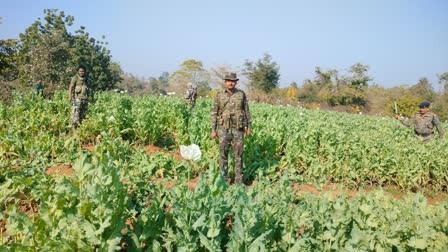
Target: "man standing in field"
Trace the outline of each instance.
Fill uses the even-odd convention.
[[[74,131],[80,126],[87,113],[88,107],[88,99],[90,96],[94,104],[94,96],[93,91],[89,85],[89,81],[86,75],[86,69],[84,66],[80,66],[77,73],[71,80],[69,88],[69,101],[73,101],[73,106],[71,120]]]
[[[429,113],[429,109],[430,103],[428,102],[424,102],[419,105],[420,108],[420,112],[415,114],[413,117],[408,120],[403,120],[399,115],[395,115],[395,118],[399,120],[404,125],[408,127],[415,125],[415,134],[416,138],[421,139],[425,143],[426,143],[433,138],[434,131],[434,127],[436,127],[439,135],[439,138],[442,139],[444,133],[439,120],[435,113]]]
[[[193,108],[195,105],[196,100],[197,96],[197,89],[193,88],[191,83],[189,82],[186,87],[188,87],[187,88],[184,95],[184,104],[185,104],[189,103]]]
[[[219,140],[220,162],[220,168],[226,180],[228,175],[228,155],[231,143],[232,143],[235,162],[235,182],[238,184],[242,184],[243,180],[242,169],[242,159],[244,144],[244,135],[248,136],[252,133],[250,129],[251,123],[251,118],[249,110],[248,103],[245,93],[241,90],[235,88],[238,80],[236,73],[226,73],[224,78],[226,89],[217,92],[214,102],[214,106],[212,111],[211,122],[212,127],[211,138],[214,139],[218,135]]]
[[[37,77],[36,79],[36,83],[33,86],[33,90],[36,96],[40,96],[43,97],[43,88],[42,79],[41,77]]]

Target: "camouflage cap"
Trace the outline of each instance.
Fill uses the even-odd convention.
[[[419,104],[419,107],[422,108],[429,108],[430,104],[429,102],[423,102]]]
[[[227,72],[224,77],[223,79],[226,80],[238,81],[239,79],[237,77],[236,73],[231,72]]]
[[[193,86],[191,82],[189,82],[185,85],[188,87],[189,86]]]
[[[41,81],[42,79],[42,77],[36,77],[36,81]]]

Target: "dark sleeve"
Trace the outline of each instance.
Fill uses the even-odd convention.
[[[244,111],[243,120],[243,125],[246,129],[251,127],[251,117],[249,109],[247,97],[246,96],[244,92],[243,101],[243,113]]]
[[[217,93],[214,100],[214,103],[211,116],[211,121],[212,131],[216,131],[217,129],[217,122],[219,110],[219,97],[218,99],[219,93]]]
[[[444,133],[443,130],[441,123],[436,115],[434,113],[432,123],[434,124],[437,129],[438,133],[440,138],[443,138]]]

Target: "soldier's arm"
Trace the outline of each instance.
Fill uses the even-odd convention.
[[[432,119],[434,125],[436,126],[439,136],[439,138],[443,138],[444,133],[443,130],[441,123],[436,115],[434,113],[433,117],[433,121]]]
[[[244,113],[243,120],[243,126],[247,129],[251,128],[251,117],[249,109],[248,102],[246,95],[244,93],[243,100],[243,109]]]
[[[212,132],[216,132],[217,128],[217,121],[219,109],[219,100],[218,98],[219,94],[217,94],[214,100],[214,105],[212,111],[211,120]]]
[[[76,85],[76,81],[74,76],[71,80],[69,87],[69,101],[73,100],[72,99],[72,97],[75,85]]]
[[[72,99],[72,94],[74,86],[73,84],[70,84],[69,89],[69,101],[73,100]]]
[[[415,124],[415,116],[411,117],[413,118],[408,119],[404,119],[400,121],[402,124],[408,127],[410,127],[410,126]]]

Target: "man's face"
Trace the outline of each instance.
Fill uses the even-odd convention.
[[[227,89],[232,90],[233,90],[237,83],[237,81],[231,80],[225,80],[225,84],[227,88]]]
[[[429,111],[429,107],[424,107],[426,108],[420,108],[420,112],[423,114],[427,113]]]
[[[42,83],[42,80],[38,80],[37,83],[40,84]]]
[[[81,67],[78,71],[79,76],[83,77],[85,74],[85,70],[82,68]]]

